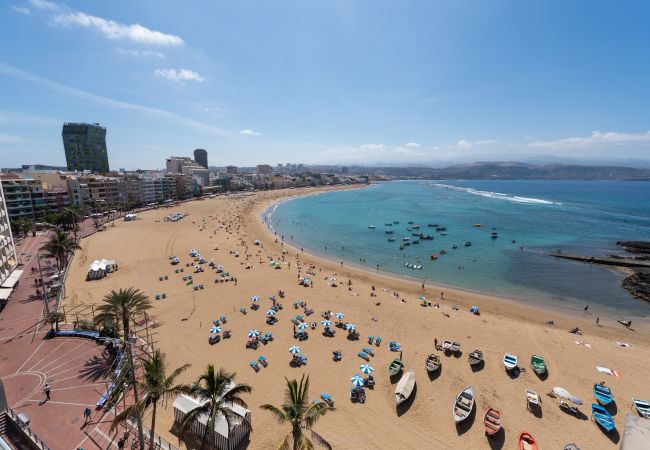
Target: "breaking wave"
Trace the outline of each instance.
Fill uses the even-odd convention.
[[[517,203],[528,204],[558,205],[563,203],[553,201],[535,198],[531,198],[496,192],[484,191],[478,190],[471,188],[461,187],[450,185],[434,183],[431,186],[457,191],[464,192],[474,195]]]

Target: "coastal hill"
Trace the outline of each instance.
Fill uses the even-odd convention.
[[[548,164],[541,165],[516,162],[478,162],[474,163],[455,165],[443,168],[421,167],[416,166],[408,167],[354,167],[354,169],[374,175],[381,175],[407,179],[518,179],[577,180],[627,180],[650,181],[650,169],[618,166],[592,166],[582,165]]]

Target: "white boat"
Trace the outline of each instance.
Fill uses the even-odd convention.
[[[503,358],[504,365],[507,370],[511,370],[517,367],[517,363],[518,361],[517,356],[510,354],[506,353]]]
[[[538,407],[540,403],[539,395],[533,390],[526,388],[525,390],[525,394],[527,402],[527,407],[529,410],[533,410],[533,409]]]
[[[474,406],[474,394],[472,386],[469,386],[459,394],[456,398],[453,409],[453,414],[455,422],[459,423],[466,419],[471,413]]]
[[[368,225],[368,228],[370,229],[374,229],[377,228],[373,225]]]
[[[395,394],[396,406],[402,403],[408,399],[412,393],[413,389],[415,385],[415,376],[414,369],[410,369],[410,370],[404,373],[401,378],[396,387]]]
[[[633,398],[633,406],[642,418],[643,417],[647,419],[650,419],[650,403],[644,400],[636,399]]]

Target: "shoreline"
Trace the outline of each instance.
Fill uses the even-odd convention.
[[[477,300],[487,300],[492,303],[501,303],[505,306],[524,308],[530,311],[539,314],[550,312],[554,314],[560,314],[579,320],[585,318],[581,307],[573,308],[556,304],[537,305],[514,296],[480,291],[460,286],[442,283],[383,270],[376,271],[349,261],[345,261],[345,266],[340,265],[341,260],[337,260],[312,249],[302,248],[286,241],[282,242],[274,233],[276,231],[270,222],[275,209],[282,204],[300,198],[317,195],[343,189],[316,188],[316,192],[304,193],[293,195],[289,192],[287,195],[281,196],[265,207],[255,207],[254,217],[260,224],[268,238],[272,240],[278,239],[279,248],[289,248],[303,257],[312,258],[320,263],[324,262],[334,270],[351,269],[362,274],[366,277],[378,276],[388,281],[409,283],[411,289],[421,290],[423,280],[429,294],[431,290],[449,293],[463,294],[473,297]],[[599,316],[615,321],[624,317],[615,315],[609,311],[601,311]],[[650,317],[644,317],[634,316],[635,323],[650,327]],[[625,274],[619,267],[610,267],[612,271]],[[370,185],[355,186],[355,188],[361,189]],[[474,305],[463,304],[468,308]]]

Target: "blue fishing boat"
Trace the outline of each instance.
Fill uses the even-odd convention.
[[[592,404],[592,418],[604,431],[609,432],[615,428],[615,424],[614,420],[609,412],[605,408],[601,406],[596,404]]]
[[[601,384],[594,384],[594,395],[596,399],[600,405],[609,405],[613,400],[611,389],[603,383]]]

